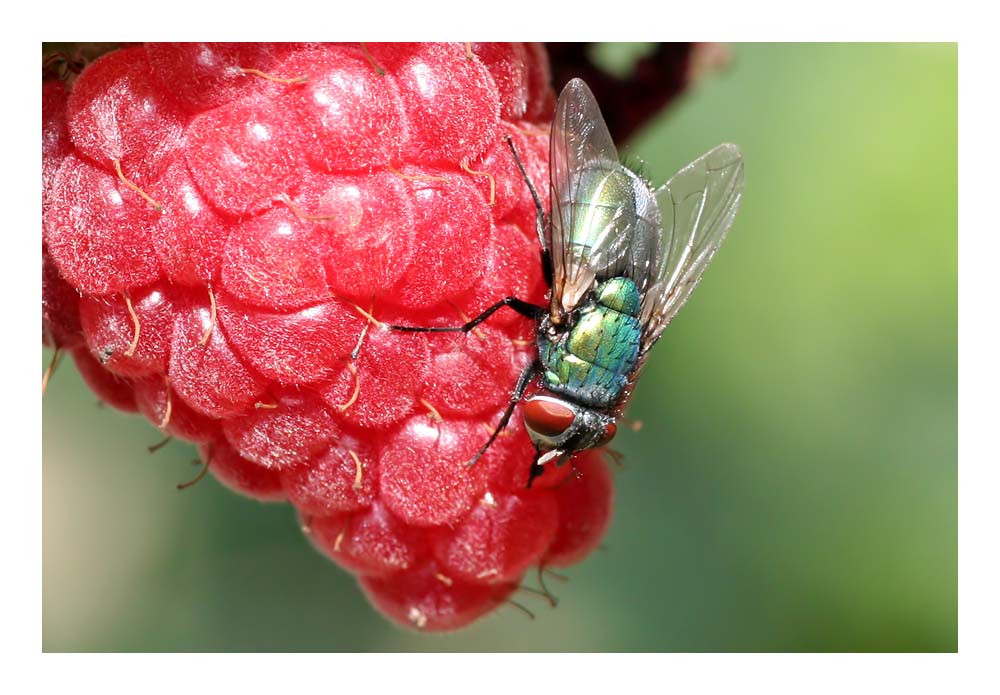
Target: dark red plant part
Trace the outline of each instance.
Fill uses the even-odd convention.
[[[554,84],[561,87],[574,77],[582,78],[594,93],[613,138],[618,142],[624,141],[676,99],[695,80],[707,72],[725,64],[728,59],[728,51],[722,44],[708,43],[659,43],[651,45],[649,51],[638,58],[625,75],[613,74],[596,63],[592,55],[594,44],[585,42],[547,43]]]

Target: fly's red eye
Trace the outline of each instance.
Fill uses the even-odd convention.
[[[556,401],[538,399],[527,401],[524,406],[523,415],[526,426],[537,434],[548,437],[555,437],[564,433],[574,422],[575,414],[572,409]]]
[[[602,436],[598,443],[598,446],[604,446],[613,440],[617,432],[617,427],[616,423],[612,422],[605,426]]]

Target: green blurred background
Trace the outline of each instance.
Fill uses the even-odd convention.
[[[267,506],[236,496],[210,480],[178,494],[173,485],[193,475],[194,448],[175,442],[151,456],[144,450],[159,434],[143,420],[99,407],[68,362],[55,376],[43,406],[44,467],[43,648],[47,651],[953,651],[957,649],[957,49],[955,45],[733,45],[730,68],[703,81],[622,150],[647,161],[646,171],[659,181],[721,140],[738,142],[746,156],[746,196],[733,233],[691,301],[656,349],[629,411],[646,426],[617,438],[627,464],[616,476],[617,510],[604,547],[569,572],[569,583],[550,582],[562,601],[554,610],[538,602],[534,622],[508,606],[456,635],[428,636],[401,631],[374,613],[349,576],[314,551],[301,535],[290,506]],[[634,46],[604,46],[608,60],[626,60]]]

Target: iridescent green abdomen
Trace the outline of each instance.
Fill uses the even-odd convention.
[[[616,403],[637,363],[641,334],[641,328],[638,320],[639,298],[635,284],[628,278],[617,277],[604,281],[595,290],[595,300],[580,307],[578,320],[568,332],[554,333],[548,330],[540,330],[538,340],[540,358],[544,368],[545,385],[550,391],[564,395],[578,402],[598,408],[608,408]]]

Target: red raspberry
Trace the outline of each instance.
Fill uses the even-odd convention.
[[[320,551],[357,576],[366,595],[390,619],[421,630],[451,630],[467,624],[504,602],[530,567],[576,563],[597,546],[610,517],[611,483],[600,454],[581,454],[573,467],[551,468],[526,488],[533,449],[518,416],[475,467],[465,466],[495,426],[522,367],[534,357],[533,324],[503,311],[468,335],[394,333],[365,318],[410,325],[455,325],[509,294],[538,303],[546,301],[531,197],[504,142],[508,135],[546,198],[548,123],[554,102],[544,48],[517,44],[150,44],[108,52],[80,74],[70,92],[58,81],[43,87],[43,341],[71,352],[85,380],[103,400],[124,411],[139,412],[171,436],[198,443],[209,470],[225,485],[257,500],[288,500],[301,514],[303,528]]]

